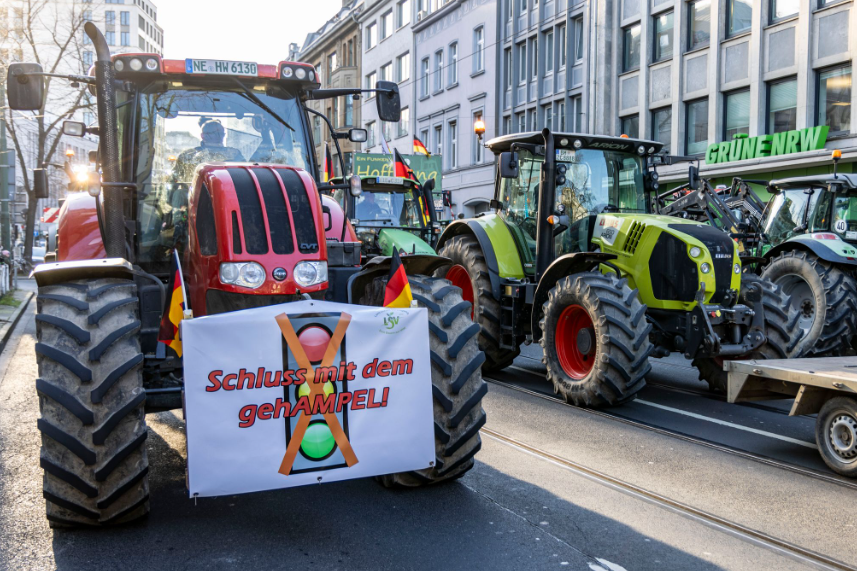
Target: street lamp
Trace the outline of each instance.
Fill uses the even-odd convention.
[[[480,142],[481,142],[486,129],[484,121],[481,119],[477,119],[474,123],[474,132],[477,136]]]

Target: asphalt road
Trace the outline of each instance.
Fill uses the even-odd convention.
[[[44,519],[35,392],[34,307],[29,307],[0,358],[0,569],[238,569],[578,569],[582,570],[701,569],[802,569],[825,568],[802,548],[857,567],[857,545],[854,540],[857,489],[811,476],[828,473],[812,448],[812,419],[788,418],[777,404],[769,409],[729,405],[707,395],[686,362],[671,358],[655,365],[649,386],[638,401],[609,413],[660,428],[656,431],[605,415],[597,415],[540,397],[550,392],[534,347],[528,347],[515,366],[495,378],[512,386],[492,384],[484,403],[489,417],[475,469],[458,482],[427,489],[391,492],[368,480],[238,496],[189,500],[185,488],[183,421],[174,412],[148,415],[151,501],[152,513],[146,521],[110,530],[52,530]],[[734,453],[730,449],[755,453],[806,468],[805,474]],[[724,447],[720,449],[694,442],[695,436]]]

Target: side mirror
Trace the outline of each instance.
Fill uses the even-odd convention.
[[[33,187],[36,200],[37,199],[49,198],[49,191],[47,179],[47,169],[43,168],[33,168]]]
[[[353,142],[362,143],[368,141],[368,132],[366,129],[358,128],[353,128],[349,130],[348,135],[349,141]]]
[[[501,178],[518,178],[519,174],[518,156],[516,152],[504,152],[500,154],[500,170]]]
[[[359,197],[362,193],[362,182],[360,177],[353,173],[349,179],[350,192],[353,197]]]
[[[71,121],[64,121],[62,127],[62,133],[65,135],[75,137],[83,137],[86,133],[86,126],[83,122]]]
[[[41,65],[33,63],[11,63],[8,68],[6,89],[9,105],[12,110],[33,111],[41,109],[44,98],[44,78],[40,75],[32,75],[43,73]]]
[[[394,82],[384,81],[377,81],[375,88],[380,91],[375,96],[376,101],[377,113],[381,121],[392,122],[396,122],[400,121],[401,115],[401,104],[398,85]]]
[[[688,169],[688,186],[693,190],[698,190],[700,185],[700,180],[698,167],[691,165]]]

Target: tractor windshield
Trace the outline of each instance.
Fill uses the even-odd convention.
[[[137,126],[136,141],[137,154],[135,179],[138,185],[137,231],[140,236],[138,258],[141,262],[165,262],[173,248],[183,249],[186,240],[187,198],[198,165],[219,162],[253,162],[282,164],[310,170],[311,164],[300,104],[293,93],[274,85],[248,86],[249,94],[236,84],[220,87],[184,85],[180,82],[161,82],[150,85],[139,94],[135,121]],[[133,124],[129,105],[120,107],[120,124]]]
[[[420,229],[424,227],[424,221],[421,212],[421,204],[415,189],[407,188],[397,192],[386,191],[374,191],[364,187],[362,194],[355,200],[356,216],[360,226],[390,226]]]
[[[557,150],[557,165],[565,165],[565,184],[557,184],[555,204],[564,206],[572,222],[603,212],[646,212],[646,204],[643,179],[645,172],[644,158],[634,154],[592,149],[564,150]],[[501,214],[515,231],[519,240],[525,243],[534,257],[536,248],[536,228],[539,180],[544,157],[533,154],[526,150],[518,150],[519,171],[517,179],[501,179],[500,200],[503,205]]]

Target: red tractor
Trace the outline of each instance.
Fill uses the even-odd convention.
[[[38,390],[40,405],[41,456],[47,516],[53,526],[101,525],[125,522],[147,514],[149,507],[146,412],[182,408],[182,361],[158,340],[173,252],[179,253],[193,317],[312,298],[381,306],[391,259],[379,257],[360,267],[360,246],[340,205],[321,193],[340,189],[360,194],[359,177],[338,185],[320,183],[309,115],[321,116],[337,139],[365,140],[366,131],[335,132],[327,119],[306,106],[307,100],[375,94],[379,116],[385,121],[399,121],[399,93],[395,83],[379,82],[374,90],[320,88],[316,70],[309,64],[282,61],[277,65],[205,60],[168,60],[154,54],[111,55],[103,36],[91,22],[84,28],[96,48],[97,60],[89,76],[64,76],[69,80],[87,84],[97,96],[98,126],[66,122],[63,133],[99,135],[99,149],[93,179],[81,192],[71,192],[62,208],[53,261],[37,268]],[[457,478],[467,471],[480,447],[479,430],[486,420],[480,402],[487,389],[479,371],[484,358],[475,341],[478,332],[459,290],[445,280],[426,277],[448,261],[436,256],[408,256],[403,259],[417,303],[429,313],[437,461],[431,469],[379,477],[383,485],[416,486]],[[44,112],[44,76],[39,64],[11,64],[6,81],[10,108]]]

